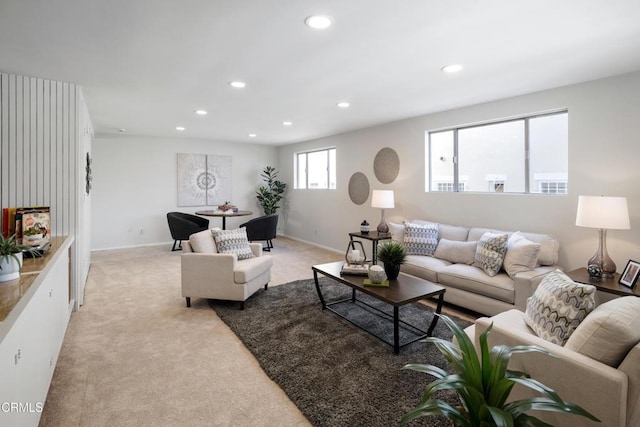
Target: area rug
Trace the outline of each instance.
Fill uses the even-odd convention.
[[[385,427],[397,425],[401,417],[419,404],[425,386],[434,379],[430,376],[401,368],[409,363],[429,363],[448,370],[447,363],[433,345],[419,341],[402,348],[397,356],[393,354],[393,348],[327,310],[322,310],[313,280],[301,280],[259,291],[247,301],[245,311],[238,310],[238,303],[211,300],[209,304],[255,356],[268,376],[279,385],[314,426],[376,426]],[[392,321],[378,319],[367,310],[347,302],[338,306],[348,314],[376,329],[377,333],[392,337]],[[400,308],[400,319],[427,330],[433,316],[433,311],[419,304],[410,304]],[[320,278],[326,301],[335,300],[350,296],[351,289],[326,278]],[[428,417],[411,422],[410,426],[451,426],[448,421],[438,417]],[[359,298],[391,314],[392,308],[358,292]],[[449,340],[452,334],[440,320],[433,335]],[[457,404],[457,399],[451,391],[440,392],[439,396],[453,404]],[[460,326],[467,327],[469,322],[453,318]],[[406,330],[401,336],[408,337]]]

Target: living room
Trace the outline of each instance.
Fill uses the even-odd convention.
[[[540,45],[525,45],[532,52],[495,66],[473,64],[478,60],[477,45],[455,58],[441,53],[471,41],[473,30],[457,41],[441,27],[432,41],[443,45],[431,56],[421,40],[407,39],[408,51],[401,55],[382,37],[359,40],[363,64],[379,66],[366,73],[358,63],[352,67],[370,87],[357,98],[341,95],[352,104],[343,110],[334,107],[341,99],[323,85],[304,90],[305,84],[279,92],[266,89],[269,84],[260,74],[277,60],[263,60],[260,67],[248,67],[249,58],[240,58],[247,87],[239,91],[226,86],[233,66],[198,62],[183,65],[190,77],[176,76],[176,89],[168,81],[161,96],[156,93],[143,101],[139,92],[148,92],[159,82],[148,83],[140,69],[120,88],[107,81],[97,88],[89,73],[84,77],[71,68],[116,74],[118,63],[134,62],[138,54],[153,75],[153,65],[177,60],[166,55],[158,63],[153,53],[159,47],[126,42],[134,22],[125,22],[111,35],[122,47],[122,57],[98,58],[78,52],[94,49],[89,37],[72,45],[77,61],[70,67],[68,55],[60,63],[49,56],[50,45],[40,48],[34,27],[40,25],[56,44],[56,28],[76,7],[87,20],[68,29],[91,34],[101,13],[113,24],[118,7],[82,6],[69,1],[56,12],[34,2],[7,2],[1,6],[0,73],[69,82],[82,88],[95,134],[87,147],[92,159],[92,190],[85,200],[87,213],[75,239],[85,241],[92,258],[88,286],[96,287],[90,276],[108,264],[92,264],[113,251],[135,260],[135,251],[169,250],[171,243],[165,213],[177,210],[192,213],[205,207],[177,206],[177,153],[199,153],[232,157],[233,204],[261,215],[254,192],[261,183],[260,172],[268,165],[277,167],[288,188],[280,214],[278,233],[292,245],[306,243],[326,250],[319,258],[343,255],[350,233],[366,218],[375,228],[381,211],[372,207],[370,197],[361,205],[350,200],[348,184],[353,174],[361,171],[368,179],[371,190],[394,190],[395,207],[385,212],[389,221],[423,219],[458,225],[550,234],[560,241],[559,264],[566,272],[585,265],[599,243],[595,230],[576,226],[576,213],[579,195],[626,196],[631,226],[630,230],[609,230],[607,245],[620,273],[629,260],[640,259],[640,234],[636,229],[640,216],[638,119],[640,112],[640,61],[636,54],[640,37],[639,8],[630,1],[617,1],[605,6],[589,1],[589,8],[574,0],[556,11],[551,3],[526,6],[522,15],[533,14],[551,28]],[[568,114],[567,194],[532,194],[426,191],[429,131],[566,110]],[[382,3],[356,22],[387,13],[388,21],[375,28],[382,34],[400,26],[395,20],[409,19],[413,26],[426,19],[434,28],[440,23],[434,15],[441,12],[458,31],[466,24],[476,31],[484,19],[493,28],[500,19],[512,18],[508,30],[484,41],[518,39],[514,27],[538,28],[538,24],[528,23],[502,2],[492,2],[486,9],[505,7],[508,11],[493,17],[478,6],[459,4],[460,12],[437,5],[420,5],[413,1],[394,14]],[[336,186],[334,190],[297,189],[294,160],[297,153],[329,148],[336,148]],[[335,78],[352,72],[323,59],[327,50],[335,49],[342,39],[337,37],[323,45],[321,33],[297,38],[323,53],[279,72],[313,82],[303,68],[316,66]],[[203,105],[188,105],[177,87],[190,89],[183,80],[217,73],[223,96],[206,106],[210,113],[203,119],[192,112]],[[407,75],[408,84],[394,92],[388,88],[402,79],[386,80],[381,76],[422,57],[433,56],[428,65],[439,64],[428,74],[430,83],[413,90],[423,64]],[[231,29],[221,21],[248,12],[253,24],[270,5],[240,7],[228,2],[215,2],[218,6],[197,5],[219,15],[217,39]],[[373,165],[376,154],[386,146],[395,150],[400,161],[397,178],[387,185],[376,179]],[[289,19],[304,28],[304,18],[314,12],[331,14],[338,35],[342,24],[338,2],[325,2],[297,17],[298,9],[276,13],[276,27]],[[364,104],[403,104],[403,94],[414,103],[421,97],[425,105],[386,116],[374,108],[363,114]],[[151,28],[178,19],[184,32],[191,22],[171,7]],[[184,308],[179,292],[179,256],[176,252],[171,265],[175,286],[176,310]],[[458,74],[444,74],[439,69],[451,61],[461,61],[466,68]],[[331,96],[330,111],[314,106],[306,115],[301,112],[311,97],[326,103]],[[204,300],[192,311],[203,321],[210,310]],[[225,135],[206,134],[205,128],[222,128],[229,122]],[[378,47],[389,59],[367,62]],[[124,118],[113,113],[129,104],[137,104]],[[543,6],[555,11],[560,18],[544,20]],[[73,328],[83,317],[83,306],[71,316]],[[259,30],[247,31],[245,43],[261,37]],[[518,71],[498,75],[496,67],[515,66]],[[260,115],[262,131],[249,128],[251,120]],[[576,27],[563,33],[567,21],[575,13]],[[247,218],[228,218],[228,228],[236,227]],[[78,165],[78,185],[84,184],[84,165]],[[172,99],[187,113],[175,117]],[[594,49],[602,58],[581,62]],[[171,43],[180,35],[172,33],[159,42]],[[309,260],[307,275],[290,280],[309,278],[314,261]],[[263,36],[269,41],[268,26],[259,26]],[[263,106],[259,112],[247,107],[254,102]],[[164,121],[167,129],[158,132],[157,121]],[[3,185],[2,208],[9,204]],[[358,16],[351,5],[342,13]],[[293,126],[282,126],[281,121],[291,119]],[[218,226],[219,218],[211,218],[211,226]],[[283,58],[287,52],[278,51],[273,56]],[[273,10],[284,8],[278,3],[271,3]],[[31,6],[34,21],[27,18]],[[232,50],[220,48],[221,56]],[[68,37],[57,43],[71,43]],[[553,50],[555,39],[561,47]],[[286,85],[279,79],[277,89]],[[184,131],[174,129],[182,123]],[[82,424],[92,424],[89,417]]]

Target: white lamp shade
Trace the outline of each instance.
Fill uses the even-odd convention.
[[[374,208],[381,208],[383,209],[394,208],[394,194],[393,190],[373,190],[371,206]]]
[[[630,229],[630,223],[628,211],[627,200],[625,197],[584,196],[583,196],[579,196],[576,219],[576,226],[604,229]]]

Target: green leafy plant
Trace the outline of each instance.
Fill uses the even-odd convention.
[[[37,227],[33,227],[24,231],[23,235],[27,236],[31,236],[40,234],[44,234],[42,229],[41,229]]]
[[[21,266],[20,258],[16,255],[23,251],[34,252],[34,249],[31,247],[18,244],[15,234],[7,238],[0,234],[0,259],[8,263],[10,258],[15,260],[17,264]],[[2,268],[0,265],[0,271]]]
[[[403,244],[395,241],[384,241],[378,245],[377,254],[377,258],[384,264],[396,265],[400,265],[404,263],[406,259],[407,254],[406,249]]]
[[[261,185],[256,193],[258,201],[263,209],[265,215],[275,214],[280,207],[278,204],[283,197],[287,184],[277,180],[278,172],[276,168],[270,166],[266,166],[261,175],[266,184],[267,185]]]
[[[480,350],[480,359],[471,340],[461,328],[447,316],[439,316],[453,333],[459,345],[439,338],[428,338],[423,341],[433,343],[444,356],[454,371],[451,375],[436,365],[408,364],[404,368],[432,375],[437,379],[426,387],[420,405],[401,419],[401,424],[405,424],[417,418],[425,416],[441,415],[447,417],[457,426],[467,427],[514,426],[526,426],[541,427],[550,425],[534,417],[525,413],[530,410],[558,412],[580,415],[595,421],[600,420],[579,406],[562,400],[554,390],[531,378],[525,373],[506,369],[512,353],[540,352],[553,356],[548,352],[539,346],[520,346],[510,347],[502,345],[495,346],[489,351],[487,338],[493,324],[479,336]],[[520,384],[541,394],[542,396],[506,403],[514,384]],[[456,391],[462,404],[456,408],[445,401],[433,398],[433,392],[450,388]]]

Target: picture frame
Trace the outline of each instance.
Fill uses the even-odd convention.
[[[640,275],[640,262],[632,260],[629,260],[627,264],[620,277],[619,282],[622,285],[633,289]]]

